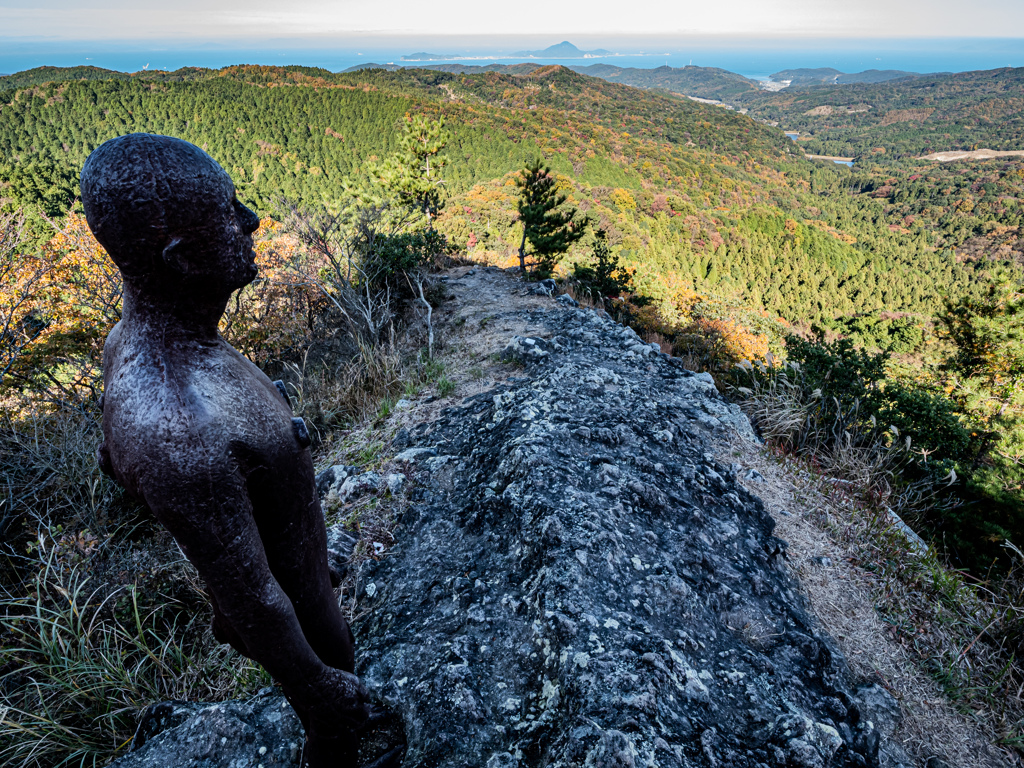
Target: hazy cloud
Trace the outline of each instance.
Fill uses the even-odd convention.
[[[757,34],[817,34],[863,36],[1024,36],[1024,4],[1018,0],[974,0],[967,14],[961,0],[809,0],[717,0],[701,2],[668,2],[624,3],[620,0],[592,0],[584,4],[541,0],[517,0],[516,4],[460,0],[391,0],[375,3],[353,0],[315,0],[287,5],[277,0],[178,0],[174,3],[119,0],[107,0],[86,5],[72,0],[0,0],[0,37],[81,40],[125,39],[228,40],[374,33],[438,35],[487,34]]]

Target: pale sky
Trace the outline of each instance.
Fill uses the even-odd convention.
[[[678,0],[555,2],[548,0],[318,0],[86,0],[0,0],[0,38],[51,40],[179,40],[228,42],[272,38],[307,38],[354,34],[453,35],[514,35],[518,34],[587,35],[672,34],[811,35],[875,37],[1024,37],[1024,0],[849,0]]]

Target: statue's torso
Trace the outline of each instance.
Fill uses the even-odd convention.
[[[244,475],[264,471],[289,475],[296,471],[310,482],[313,468],[307,451],[297,442],[290,409],[268,377],[221,338],[208,342],[162,337],[128,328],[122,323],[110,334],[105,349],[104,437],[115,475],[132,492],[147,500],[163,474],[184,473],[214,477],[241,471]]]

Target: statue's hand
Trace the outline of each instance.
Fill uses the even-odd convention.
[[[329,731],[343,728],[356,732],[362,729],[370,716],[371,708],[370,697],[368,691],[356,675],[338,669],[328,668],[324,673],[329,677],[317,689],[309,713],[311,729],[318,731],[326,727]]]
[[[325,673],[326,679],[322,679],[315,689],[314,696],[304,702],[309,705],[304,754],[302,768],[355,768],[359,749],[359,734],[368,718],[370,706],[369,694],[356,675],[328,667]]]
[[[111,459],[109,450],[105,443],[101,443],[96,450],[96,456],[97,462],[102,472],[109,477],[116,480]]]

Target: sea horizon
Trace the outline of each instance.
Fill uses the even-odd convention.
[[[617,47],[614,39],[603,38],[600,45],[584,36],[552,38],[542,45],[530,38],[514,48],[506,42],[503,50],[475,39],[451,40],[420,39],[382,40],[368,37],[312,47],[297,46],[293,39],[241,46],[208,44],[190,45],[167,42],[125,42],[89,43],[12,40],[0,38],[0,73],[10,74],[41,66],[67,67],[89,65],[118,71],[169,70],[192,66],[215,69],[242,64],[321,67],[334,72],[369,63],[410,67],[450,64],[477,65],[527,63],[585,66],[596,64],[643,68],[696,66],[721,68],[758,81],[785,69],[830,67],[849,74],[871,69],[919,72],[957,72],[1024,66],[1024,40],[1011,38],[932,38],[886,39],[824,38],[773,39],[735,38],[623,39]],[[583,58],[526,57],[514,55],[514,50],[539,50],[567,39],[585,51],[605,47],[615,55]],[[403,57],[419,52],[460,56],[446,61],[403,61]]]

